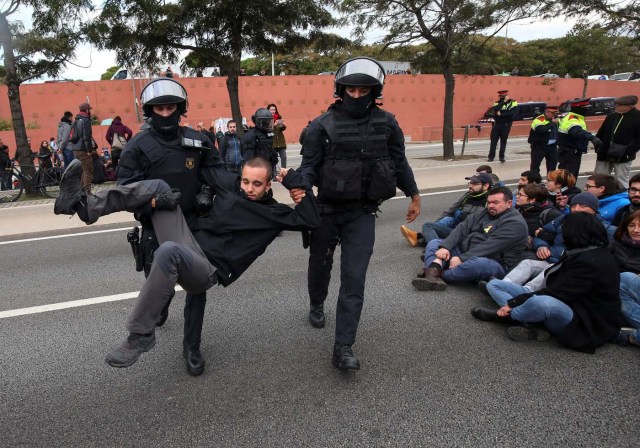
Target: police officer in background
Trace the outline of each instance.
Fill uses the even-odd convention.
[[[265,108],[259,108],[252,117],[255,127],[250,129],[244,135],[245,159],[248,160],[256,157],[260,157],[270,161],[272,166],[272,171],[275,180],[276,167],[278,160],[278,154],[273,148],[273,143],[274,131],[273,133],[274,121],[273,116],[269,110]]]
[[[531,128],[528,140],[531,148],[531,159],[530,170],[540,172],[540,167],[543,159],[546,159],[546,172],[549,173],[555,170],[558,162],[557,148],[558,130],[557,118],[558,108],[547,107],[543,114],[539,115],[532,121]]]
[[[206,136],[190,128],[179,126],[181,116],[187,112],[188,104],[187,92],[181,84],[171,78],[160,78],[149,83],[141,92],[141,103],[148,127],[137,134],[131,139],[122,153],[117,172],[117,184],[124,185],[143,180],[160,179],[181,192],[180,206],[191,229],[196,225],[200,211],[195,209],[195,197],[200,192],[201,184],[198,178],[198,169],[203,166],[219,166],[224,170],[217,151],[213,149],[213,144]],[[205,361],[200,351],[200,342],[206,297],[205,293],[195,295],[187,293],[184,312],[184,354],[188,371],[193,375],[200,375],[204,370]],[[149,274],[154,251],[159,247],[150,218],[151,207],[147,213],[137,217],[142,225],[142,248],[145,276]],[[162,326],[168,317],[168,304],[163,311],[158,326]]]
[[[420,214],[420,196],[413,174],[405,155],[404,136],[394,116],[376,106],[376,99],[381,97],[385,76],[383,67],[375,60],[363,56],[346,61],[337,71],[334,94],[338,99],[327,111],[309,124],[302,151],[303,156],[300,171],[310,183],[317,186],[322,222],[320,228],[311,232],[308,272],[308,288],[310,299],[309,323],[320,329],[325,325],[324,303],[327,296],[333,261],[333,254],[337,244],[341,244],[341,283],[336,312],[335,341],[332,360],[335,367],[345,370],[360,369],[360,362],[352,351],[363,305],[366,274],[375,239],[375,219],[378,206],[385,200],[395,196],[396,186],[411,198],[406,218],[409,223]],[[295,199],[303,190],[293,190],[291,196]]]
[[[577,178],[579,175],[582,154],[587,153],[588,143],[592,142],[596,151],[602,146],[602,141],[592,133],[588,132],[584,116],[588,109],[592,107],[590,103],[590,98],[585,98],[570,102],[570,110],[559,120],[558,131],[558,156],[559,164],[557,168],[567,170]]]
[[[499,100],[493,104],[490,110],[493,117],[494,121],[490,136],[490,149],[487,161],[491,162],[494,160],[498,141],[500,141],[499,155],[499,159],[503,164],[506,160],[505,155],[507,141],[513,121],[514,114],[518,105],[517,101],[511,99],[508,95],[508,90],[501,90],[497,92],[499,96]]]

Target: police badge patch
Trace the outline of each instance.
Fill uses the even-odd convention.
[[[187,158],[185,164],[188,169],[193,169],[195,166],[195,159],[193,158]]]

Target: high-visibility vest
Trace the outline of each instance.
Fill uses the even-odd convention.
[[[563,134],[567,134],[571,128],[575,126],[580,126],[585,132],[587,129],[586,123],[584,117],[584,116],[571,112],[559,120],[559,126],[558,131]]]

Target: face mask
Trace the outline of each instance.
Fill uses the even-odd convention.
[[[154,129],[159,133],[167,136],[171,136],[176,134],[179,126],[180,118],[180,112],[178,108],[172,114],[167,117],[160,116],[153,111],[152,116],[151,124]]]
[[[349,115],[355,118],[360,118],[366,115],[370,106],[373,104],[373,99],[372,92],[366,95],[358,98],[352,98],[349,94],[345,92],[343,99],[343,104]]]

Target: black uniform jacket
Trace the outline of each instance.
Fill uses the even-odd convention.
[[[273,197],[271,192],[260,201],[249,201],[239,186],[239,177],[235,174],[214,168],[201,170],[202,179],[214,189],[215,196],[213,209],[208,216],[199,219],[194,230],[194,236],[210,261],[217,269],[218,280],[224,286],[231,284],[261,255],[282,230],[293,230],[297,231],[316,229],[320,224],[320,217],[316,199],[310,189],[306,189],[306,195],[299,204],[292,208],[287,205],[278,203]],[[300,175],[291,169],[283,180],[283,185],[287,188],[304,188],[304,183]]]

